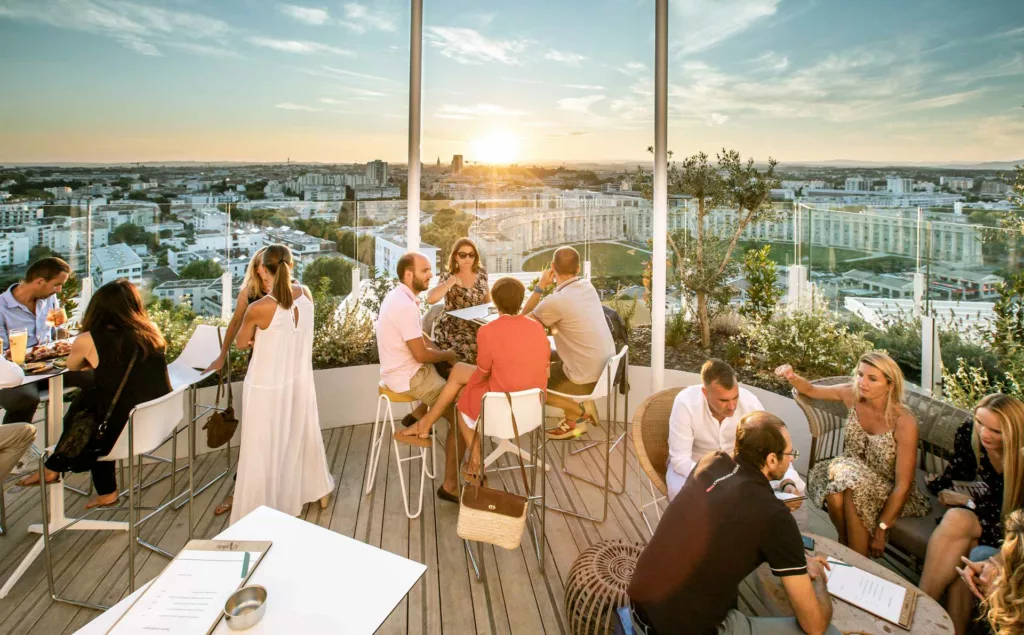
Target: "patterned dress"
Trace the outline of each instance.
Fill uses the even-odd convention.
[[[452,350],[460,362],[475,364],[477,355],[477,332],[480,326],[468,321],[447,315],[448,311],[453,311],[483,304],[487,295],[488,287],[487,272],[481,267],[472,286],[467,289],[458,284],[445,294],[445,314],[440,319],[434,332],[436,343],[442,350]],[[439,285],[444,283],[453,275],[447,271],[440,276]]]
[[[823,507],[827,496],[850,489],[858,516],[871,533],[877,526],[879,516],[887,499],[894,487],[897,453],[897,446],[892,430],[876,435],[869,434],[862,428],[855,409],[850,409],[845,432],[845,449],[841,456],[815,464],[808,477],[808,496],[816,506]],[[930,502],[914,482],[909,496],[898,517],[914,517],[926,515],[930,510]]]
[[[1004,529],[1001,516],[1004,491],[1004,476],[995,470],[986,451],[982,448],[980,464],[975,455],[972,444],[974,421],[968,418],[959,428],[954,439],[954,454],[949,464],[941,476],[927,486],[936,495],[944,489],[952,489],[954,480],[967,481],[980,481],[986,483],[987,489],[983,494],[973,496],[976,507],[975,512],[983,531],[978,544],[995,547],[999,547],[1003,539]]]

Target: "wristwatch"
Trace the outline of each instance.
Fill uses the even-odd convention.
[[[535,284],[532,289],[532,293],[537,294],[543,294],[543,288],[539,285],[541,284]]]
[[[976,510],[976,505],[972,498],[971,500],[970,498],[965,502],[965,507],[971,510]]]
[[[877,526],[884,531],[888,531],[891,527],[891,526],[885,523],[880,521]]]

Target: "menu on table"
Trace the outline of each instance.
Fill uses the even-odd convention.
[[[831,595],[848,603],[905,629],[909,629],[916,601],[916,594],[909,592],[907,588],[831,557],[827,559],[832,568],[827,573],[828,578],[827,587]]]
[[[232,593],[244,584],[270,547],[270,542],[199,541],[190,541],[107,633],[114,635],[135,635],[165,633],[205,635],[211,632],[220,620],[225,603]]]

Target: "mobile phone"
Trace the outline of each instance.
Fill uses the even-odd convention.
[[[814,539],[807,536],[802,536],[803,544],[805,550],[809,551],[813,551],[815,547],[815,543]]]

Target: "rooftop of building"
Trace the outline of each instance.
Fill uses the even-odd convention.
[[[127,245],[122,243],[118,243],[97,248],[92,250],[93,267],[97,269],[104,270],[137,265],[141,266],[142,262],[140,256]]]

